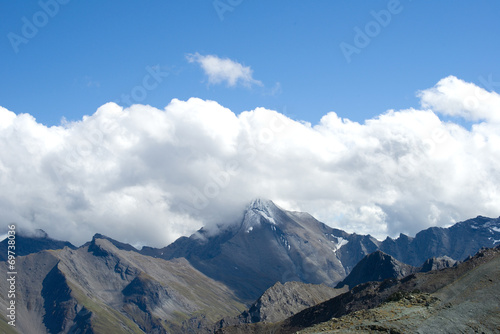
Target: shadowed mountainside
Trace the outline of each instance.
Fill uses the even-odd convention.
[[[351,288],[359,284],[371,281],[381,281],[388,278],[394,278],[399,279],[418,271],[418,268],[400,262],[391,256],[380,251],[376,251],[366,256],[358,263],[347,277],[335,287],[340,288],[347,286]]]

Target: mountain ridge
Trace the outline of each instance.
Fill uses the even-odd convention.
[[[132,246],[97,233],[92,239],[106,239],[120,249],[167,260],[184,258],[195,268],[209,277],[222,282],[235,291],[247,303],[254,302],[266,289],[278,282],[297,281],[313,284],[323,283],[333,287],[341,281],[345,279],[362,258],[379,249],[402,263],[417,267],[430,258],[448,256],[454,261],[462,260],[478,251],[483,246],[493,246],[500,243],[500,219],[489,218],[481,216],[457,223],[447,228],[433,227],[420,231],[414,238],[402,234],[396,239],[387,238],[383,241],[379,241],[369,235],[353,234],[323,224],[307,213],[287,211],[279,207],[269,200],[255,199],[248,205],[239,225],[226,226],[215,233],[201,229],[188,237],[182,237],[163,248],[144,247],[139,250]],[[60,241],[55,242],[45,234],[44,238],[53,241],[46,248],[59,248],[68,247],[76,249],[73,245]],[[87,247],[92,242],[88,242],[80,247]],[[43,246],[32,250],[38,252]]]
[[[370,237],[359,237],[327,226],[309,215],[291,213],[276,206],[272,201],[256,199],[248,206],[239,225],[227,228],[218,234],[210,235],[201,230],[189,237],[183,237],[166,247],[159,249],[147,248],[144,253],[152,256],[168,259],[179,257],[185,258],[196,268],[213,279],[224,282],[238,293],[242,298],[251,302],[258,298],[265,290],[277,282],[298,281],[315,284],[323,283],[332,286],[346,276],[346,270],[341,259],[343,255],[340,250],[346,246],[345,255],[352,247],[352,252],[349,256],[349,261],[356,262],[364,255],[356,249],[361,247],[370,252],[376,248],[376,240]],[[346,240],[350,238],[361,240],[350,245]],[[369,245],[362,245],[363,241]]]
[[[327,297],[334,286],[352,272],[361,259],[376,251],[380,255],[384,247],[391,248],[403,258],[419,259],[419,251],[434,256],[427,263],[428,269],[437,269],[461,258],[443,258],[451,247],[463,247],[454,251],[455,256],[465,256],[476,247],[499,243],[500,219],[478,217],[459,223],[453,228],[431,228],[413,238],[402,235],[397,239],[387,239],[381,242],[368,235],[351,234],[325,225],[306,213],[286,211],[269,201],[253,201],[248,207],[239,225],[227,226],[216,233],[201,229],[189,237],[183,237],[162,249],[144,247],[140,250],[96,232],[92,240],[79,247],[71,247],[63,242],[50,242],[44,246],[59,249],[44,250],[17,257],[16,262],[25,273],[18,278],[19,303],[18,314],[23,333],[44,333],[49,329],[53,332],[69,333],[78,328],[89,332],[110,330],[110,325],[128,329],[122,333],[211,332],[218,321],[225,318],[225,325],[282,318],[286,315],[303,313],[302,306],[317,303],[322,290]],[[353,293],[364,291],[369,295],[371,287],[380,286],[391,288],[404,270],[395,270],[396,278],[389,278],[383,283],[363,283],[352,289]],[[407,265],[388,258],[391,265],[402,268]],[[0,297],[0,307],[6,307],[6,297]],[[423,274],[417,273],[406,277],[411,280]],[[2,281],[0,287],[5,291],[7,283]],[[54,240],[43,234],[42,239]],[[0,316],[0,329],[4,322]]]

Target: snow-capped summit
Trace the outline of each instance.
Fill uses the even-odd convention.
[[[252,201],[248,206],[246,210],[244,218],[242,224],[246,231],[247,232],[252,231],[254,227],[258,226],[262,223],[262,219],[264,219],[264,222],[270,223],[276,226],[277,222],[276,216],[279,214],[280,209],[270,200],[266,199],[257,198]]]
[[[263,209],[273,206],[276,206],[273,201],[263,198],[256,198],[252,200],[248,206],[248,208]]]

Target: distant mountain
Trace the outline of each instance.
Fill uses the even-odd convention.
[[[473,255],[483,247],[493,247],[500,244],[500,218],[493,219],[481,216],[476,217],[476,218],[457,223],[448,228],[432,227],[417,233],[414,238],[409,237],[402,234],[399,238],[395,239],[388,238],[381,243],[379,249],[386,253],[391,255],[401,262],[409,264],[413,266],[419,266],[428,259],[434,257],[448,256],[455,260],[463,260],[469,256]]]
[[[76,247],[69,242],[65,241],[61,241],[50,238],[45,231],[41,230],[37,230],[34,235],[30,236],[22,233],[17,233],[15,238],[16,244],[16,256],[21,256],[30,254],[38,252],[44,250],[52,250],[61,249],[65,247],[68,247],[72,249],[76,249]],[[0,261],[6,261],[7,255],[8,239],[4,239],[4,240],[0,242]]]
[[[190,237],[183,237],[163,249],[144,248],[140,253],[166,259],[185,258],[197,269],[213,279],[222,282],[236,291],[239,297],[250,302],[258,298],[264,291],[278,282],[298,281],[306,283],[334,285],[343,279],[354,265],[365,255],[377,249],[377,240],[371,237],[352,234],[326,226],[308,214],[283,210],[268,200],[257,199],[249,205],[240,224],[211,236],[202,229]]]
[[[352,288],[360,284],[372,281],[382,281],[389,278],[399,279],[418,271],[418,268],[405,264],[397,260],[393,257],[380,251],[376,251],[366,256],[359,262],[345,279],[336,286],[336,288],[341,288],[345,286]]]

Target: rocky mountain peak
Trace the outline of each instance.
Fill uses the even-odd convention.
[[[99,233],[97,233],[93,236],[92,241],[94,244],[95,242],[95,240],[100,239],[107,240],[117,248],[121,250],[132,251],[133,251],[137,252],[138,250],[134,247],[129,244],[120,242],[109,237],[101,234]]]
[[[447,256],[444,256],[440,257],[434,257],[430,258],[424,262],[420,271],[423,272],[427,272],[433,270],[440,270],[444,268],[452,267],[457,264],[457,261]]]
[[[266,199],[259,198],[252,200],[252,201],[247,208],[247,212],[249,211],[253,211],[267,216],[271,218],[273,218],[274,213],[279,210],[280,210],[273,201]]]
[[[273,201],[263,198],[256,198],[252,200],[249,205],[249,208],[254,209],[264,210],[267,208],[272,207],[276,207],[276,206]]]
[[[275,225],[278,223],[277,215],[281,211],[271,200],[258,198],[252,201],[246,209],[243,221],[243,226],[247,231],[251,231],[254,227],[259,226],[263,222],[269,223]]]
[[[366,256],[355,266],[350,274],[341,282],[335,287],[341,288],[347,285],[351,288],[359,284],[371,281],[381,281],[388,278],[394,278],[399,279],[417,271],[417,268],[408,265],[397,260],[393,257],[379,250],[378,250]]]

